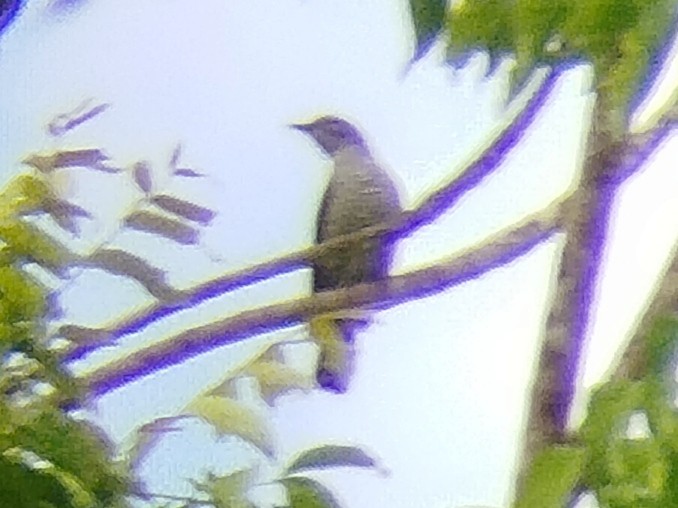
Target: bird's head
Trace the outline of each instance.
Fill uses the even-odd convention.
[[[295,124],[291,124],[290,127],[301,131],[311,136],[330,157],[340,150],[345,147],[356,147],[366,149],[365,141],[357,128],[350,123],[340,118],[332,116],[323,116],[309,123]]]

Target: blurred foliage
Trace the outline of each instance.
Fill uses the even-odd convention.
[[[674,402],[676,387],[674,362],[668,360],[675,357],[678,324],[674,318],[660,318],[648,336],[651,352],[645,362],[645,377],[635,381],[612,381],[602,384],[591,396],[585,420],[569,445],[554,446],[543,451],[534,461],[527,476],[525,491],[515,506],[520,508],[543,507],[562,507],[573,492],[593,492],[601,508],[665,508],[678,507],[678,415]]]
[[[447,5],[447,0],[410,0],[410,6],[412,18],[414,21],[414,29],[416,42],[415,53],[413,59],[415,61],[422,57],[434,42],[436,37],[443,27]]]
[[[463,0],[452,2],[452,7],[444,13],[437,9],[420,7],[430,2],[410,0],[418,44],[417,55],[424,44],[430,44],[431,33],[445,31],[449,61],[455,65],[463,64],[473,50],[483,50],[489,55],[491,72],[505,56],[513,56],[516,64],[512,71],[511,95],[515,94],[524,84],[537,66],[567,64],[573,61],[588,62],[594,67],[595,90],[604,101],[606,110],[615,115],[610,125],[618,130],[624,128],[628,119],[630,102],[652,75],[649,71],[655,62],[658,50],[665,41],[676,20],[676,2],[672,0]]]
[[[515,504],[515,508],[560,508],[565,506],[579,479],[582,467],[586,454],[583,449],[569,446],[555,446],[544,450],[535,458],[525,484],[523,495]]]
[[[53,272],[61,272],[72,259],[70,253],[39,228],[29,222],[25,216],[47,208],[53,196],[47,180],[37,173],[20,175],[11,181],[0,194],[0,404],[0,506],[21,508],[50,507],[126,507],[124,497],[128,490],[128,484],[123,473],[111,462],[109,445],[96,429],[69,416],[62,408],[80,397],[81,392],[75,380],[60,366],[56,354],[49,348],[45,338],[45,317],[48,311],[47,288],[25,270],[30,262]]]

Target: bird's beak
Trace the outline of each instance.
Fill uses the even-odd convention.
[[[290,128],[298,130],[302,132],[306,132],[306,133],[310,132],[312,128],[311,124],[306,124],[300,123],[302,124],[290,124],[288,125]]]

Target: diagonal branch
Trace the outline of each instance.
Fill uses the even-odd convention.
[[[620,181],[615,174],[621,168],[622,154],[606,123],[606,110],[604,102],[599,95],[593,109],[592,122],[587,142],[581,177],[574,198],[564,210],[563,223],[566,236],[553,296],[543,332],[543,337],[532,384],[527,413],[523,447],[521,453],[516,484],[517,499],[522,495],[524,476],[536,455],[547,446],[567,441],[566,430],[569,414],[575,391],[575,385],[603,252],[613,198]]]
[[[523,476],[536,454],[546,445],[567,441],[565,431],[575,388],[575,383],[601,261],[611,210],[611,204],[620,185],[640,168],[678,124],[678,89],[662,113],[651,123],[653,127],[642,133],[627,134],[616,140],[607,128],[605,98],[599,94],[593,112],[592,124],[587,143],[581,179],[572,208],[564,210],[565,231],[567,236],[554,296],[544,332],[544,338],[533,383],[523,447],[517,483],[517,494],[521,493]],[[658,290],[655,300],[625,353],[614,375],[633,377],[646,365],[647,351],[643,338],[657,316],[671,308],[678,309],[678,292],[669,286],[678,279],[667,275],[665,284]],[[678,272],[678,261],[670,271]]]
[[[566,199],[555,203],[521,222],[490,237],[480,245],[443,260],[435,265],[413,271],[371,284],[364,284],[345,289],[320,293],[310,297],[242,312],[232,317],[185,331],[160,343],[141,350],[119,361],[108,365],[85,376],[84,381],[93,396],[105,394],[130,382],[219,347],[241,341],[248,337],[265,332],[303,324],[314,316],[357,308],[389,308],[408,301],[437,293],[476,277],[524,254],[558,230],[563,209],[571,201]]]
[[[533,96],[528,104],[490,143],[482,152],[467,164],[460,175],[423,199],[413,210],[406,212],[395,222],[382,224],[334,239],[321,245],[283,256],[264,263],[222,276],[188,290],[176,291],[170,300],[160,301],[141,311],[128,316],[108,329],[94,329],[70,325],[62,326],[57,334],[76,343],[73,348],[64,352],[63,360],[68,361],[79,359],[99,347],[112,345],[120,337],[140,330],[163,317],[194,306],[199,303],[226,293],[308,265],[318,256],[339,245],[357,241],[379,235],[386,235],[395,239],[404,237],[421,227],[430,223],[456,204],[465,194],[474,188],[496,169],[516,144],[520,141],[548,98],[561,72],[552,72]]]
[[[638,380],[647,374],[650,366],[650,355],[655,352],[649,350],[653,345],[649,339],[650,333],[659,319],[666,316],[676,316],[678,312],[678,243],[673,246],[672,252],[663,272],[659,278],[652,296],[649,299],[645,309],[639,316],[633,328],[631,338],[620,357],[611,374],[611,380]]]

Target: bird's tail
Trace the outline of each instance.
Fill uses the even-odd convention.
[[[355,356],[355,336],[358,330],[364,328],[367,324],[364,319],[350,319],[342,318],[338,319],[336,315],[324,315],[313,318],[309,325],[312,338],[319,347],[319,353],[316,374],[317,383],[323,389],[337,393],[345,393],[354,370]]]

